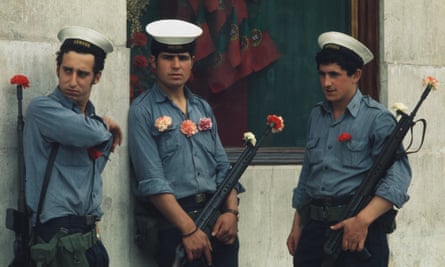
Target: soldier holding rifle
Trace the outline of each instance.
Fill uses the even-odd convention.
[[[365,45],[348,35],[337,32],[328,32],[320,35],[318,41],[321,49],[315,57],[325,101],[318,103],[312,110],[309,118],[307,142],[304,160],[297,187],[294,190],[292,206],[296,209],[292,226],[287,242],[289,253],[293,256],[294,266],[322,266],[324,255],[323,247],[328,230],[343,230],[342,247],[343,251],[336,261],[334,266],[388,266],[389,252],[387,237],[388,227],[392,225],[391,215],[393,206],[400,208],[408,199],[407,191],[411,180],[411,170],[406,155],[402,154],[387,171],[378,186],[374,196],[367,205],[354,216],[340,220],[349,202],[376,158],[381,152],[386,140],[396,126],[397,122],[392,114],[381,104],[367,96],[362,95],[358,87],[364,65],[373,59],[373,54]],[[366,248],[372,256],[364,260],[357,255]],[[399,151],[403,151],[402,144]]]
[[[155,259],[160,267],[171,267],[175,258],[175,249],[181,241],[188,261],[185,266],[202,266],[233,267],[238,266],[238,253],[239,245],[237,235],[238,206],[237,195],[242,189],[238,186],[229,193],[209,238],[193,221],[223,180],[230,168],[229,162],[218,135],[216,120],[210,106],[207,102],[190,91],[186,84],[190,77],[193,65],[195,39],[203,32],[198,26],[179,20],[161,20],[153,22],[146,27],[148,34],[152,36],[150,64],[156,79],[153,87],[134,100],[129,111],[129,150],[133,172],[134,191],[142,208],[164,222],[159,230],[147,238],[157,238]]]

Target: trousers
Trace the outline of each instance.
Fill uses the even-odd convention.
[[[177,228],[172,225],[169,227],[158,230],[158,239],[157,252],[155,258],[159,267],[171,267],[175,257],[176,248],[182,241],[182,234]],[[212,252],[212,259],[213,267],[238,267],[238,261],[239,242],[238,237],[233,244],[227,245],[215,239],[211,239],[213,251]],[[186,212],[194,219],[198,216],[200,212],[209,198],[209,196],[203,196],[201,194],[184,199],[178,200],[179,203]],[[204,260],[198,260],[193,262],[187,262],[183,267],[208,267]]]
[[[181,241],[181,235],[180,231],[175,228],[167,230],[160,230],[158,233],[159,240],[158,247],[158,252],[156,256],[155,256],[157,264],[161,267],[171,267],[175,256],[175,251],[176,247]],[[213,267],[238,267],[238,259],[239,241],[238,239],[231,245],[226,245],[221,242],[212,239],[212,249],[213,247],[212,257]],[[187,262],[183,267],[208,267],[204,260],[197,260],[193,262]]]
[[[364,261],[358,257],[357,253],[344,251],[340,255],[335,264],[336,267],[387,267],[389,259],[389,249],[387,235],[383,226],[377,221],[369,226],[367,238],[365,242],[365,246],[372,255],[368,260]],[[327,232],[330,226],[334,224],[333,222],[325,222],[310,220],[304,227],[293,259],[294,267],[320,267],[324,256],[323,251],[323,246]]]

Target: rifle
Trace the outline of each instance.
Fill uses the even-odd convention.
[[[433,77],[428,77],[424,80],[426,87],[413,111],[409,115],[398,109],[397,114],[402,115],[396,126],[385,142],[382,151],[376,159],[362,182],[353,196],[340,220],[341,221],[354,216],[360,212],[372,199],[380,181],[384,176],[386,172],[396,160],[410,153],[414,153],[420,150],[423,143],[424,135],[426,127],[426,121],[422,119],[414,121],[417,111],[432,89],[436,89],[438,82]],[[336,260],[342,251],[341,244],[342,244],[343,230],[334,231],[329,229],[328,235],[323,247],[325,257],[321,266],[326,267],[334,266]],[[419,121],[423,124],[423,134],[421,143],[417,150],[410,152],[398,152],[407,133]],[[366,248],[362,251],[357,255],[364,260],[372,256]],[[412,139],[411,139],[407,149],[412,145]]]
[[[29,249],[30,235],[30,216],[26,202],[25,189],[25,170],[23,144],[23,131],[24,123],[22,109],[23,89],[29,86],[29,82],[26,76],[20,75],[16,75],[11,79],[11,83],[16,85],[17,90],[18,110],[17,130],[18,144],[18,201],[17,209],[9,208],[7,209],[6,220],[5,224],[7,228],[15,232],[14,248],[14,259],[9,265],[9,267],[23,267],[32,266],[32,262]]]
[[[210,236],[213,227],[221,213],[220,209],[226,199],[231,191],[235,186],[250,163],[253,159],[259,147],[262,143],[266,136],[267,136],[271,133],[281,132],[284,127],[284,123],[281,117],[274,115],[269,115],[267,118],[267,124],[268,126],[258,142],[256,142],[253,134],[249,132],[244,134],[244,140],[245,148],[222,182],[218,187],[216,191],[205,206],[195,221],[196,226],[209,236]],[[174,262],[172,267],[180,267],[184,265],[186,261],[184,249],[181,243],[176,248],[176,253]]]

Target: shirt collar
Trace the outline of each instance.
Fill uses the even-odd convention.
[[[363,96],[360,90],[358,89],[357,89],[355,94],[351,101],[350,102],[347,107],[347,109],[353,117],[356,117],[359,111],[361,101]]]
[[[158,84],[159,83],[154,83],[153,87],[152,88],[153,92],[155,95],[155,100],[157,103],[161,103],[166,101],[170,101],[168,97],[160,88]],[[192,93],[188,87],[184,87],[185,96],[189,102],[194,103],[196,102],[196,96]]]
[[[72,100],[64,95],[58,86],[53,93],[50,96],[58,101],[65,107],[78,113],[81,113],[80,109],[76,103]],[[87,102],[85,113],[86,111],[86,115],[94,115],[95,113],[95,108],[93,104],[89,101]]]
[[[363,97],[363,95],[359,89],[357,88],[355,95],[353,97],[346,108],[353,117],[356,117],[360,107],[360,103]],[[322,110],[328,113],[332,113],[332,109],[328,101],[325,100],[319,103],[320,107],[321,105]]]

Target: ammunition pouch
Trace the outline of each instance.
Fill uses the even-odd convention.
[[[136,201],[135,206],[135,241],[136,245],[146,253],[150,253],[152,256],[156,255],[158,246],[158,231],[161,229],[165,229],[174,226],[168,222],[158,210],[150,203],[146,202]]]
[[[376,222],[380,224],[380,225],[383,229],[385,233],[389,234],[395,231],[396,229],[396,216],[398,212],[397,210],[393,209],[390,210],[379,217]]]
[[[35,237],[36,242],[31,245],[31,257],[35,262],[37,267],[57,267],[61,266],[66,267],[88,267],[89,265],[85,256],[85,252],[97,242],[97,238],[95,228],[86,233],[67,234],[64,230],[59,231],[48,243],[39,238]]]

